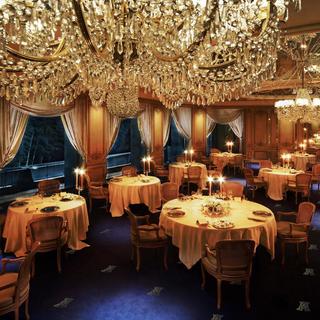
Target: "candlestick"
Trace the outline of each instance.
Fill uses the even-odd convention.
[[[142,160],[143,162],[143,173],[146,174],[146,159],[144,156]]]
[[[211,176],[208,177],[209,187],[209,196],[213,195],[212,194],[212,187],[213,177]]]
[[[78,179],[79,181],[78,177],[79,179],[79,168],[76,168],[74,171],[76,175],[76,180],[75,187],[77,191],[79,187],[78,183],[79,183]]]
[[[78,190],[80,196],[80,192],[84,189],[84,183],[83,179],[84,177],[85,171],[82,167],[80,170],[79,168],[80,182],[80,186]]]
[[[150,167],[151,157],[149,156],[147,156],[146,160],[147,158],[148,172],[149,174],[151,170],[150,171]]]
[[[219,186],[220,188],[220,193],[222,189],[222,184],[225,180],[224,177],[220,176],[221,177],[218,177]]]
[[[189,154],[190,152],[190,162],[192,162],[192,159],[194,151],[193,149],[190,149]]]
[[[187,161],[188,150],[184,150],[184,156],[185,164]]]

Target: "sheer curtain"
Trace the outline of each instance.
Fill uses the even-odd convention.
[[[10,103],[3,98],[0,98],[0,133],[1,137],[0,142],[0,169],[6,165],[13,160],[19,149],[21,142],[23,138],[29,116],[11,107]]]
[[[137,118],[139,131],[141,136],[141,138],[145,145],[147,149],[147,152],[151,153],[152,151],[152,139],[153,135],[152,128],[152,118],[153,106],[150,104],[141,104],[139,105],[143,106],[144,110]]]
[[[89,96],[80,95],[75,101],[75,106],[72,110],[65,114],[61,115],[62,122],[67,136],[70,142],[74,148],[78,151],[82,158],[86,161],[88,153],[88,130],[86,118],[87,119],[89,115],[88,113],[89,109]]]
[[[107,155],[111,149],[115,141],[119,131],[120,125],[120,119],[110,114],[106,108],[104,108],[104,115],[105,123],[104,128],[105,132],[104,133],[105,145],[105,149],[106,157]]]
[[[170,130],[170,129],[171,111],[167,109],[164,109],[163,124],[163,146],[165,146],[166,145],[169,138]]]
[[[242,152],[242,147],[243,131],[244,125],[243,114],[241,113],[239,117],[234,120],[230,122],[229,123],[230,126],[235,135],[239,138],[240,142],[239,145],[239,150],[241,154]]]
[[[206,121],[206,137],[208,138],[209,136],[214,130],[216,126],[216,122],[207,114]]]
[[[179,133],[186,139],[189,141],[189,146],[193,143],[191,142],[192,128],[192,112],[191,108],[187,107],[180,107],[180,108],[176,110],[172,113],[173,115],[173,119],[177,128]]]

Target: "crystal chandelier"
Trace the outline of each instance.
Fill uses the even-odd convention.
[[[297,89],[296,99],[288,99],[280,100],[275,102],[275,107],[278,119],[287,120],[295,122],[299,120],[303,122],[310,122],[320,117],[320,97],[311,98],[309,91],[306,87],[305,82],[307,68],[306,67],[310,53],[310,45],[315,37],[315,35],[310,35],[307,40],[305,35],[289,38],[285,44],[285,49],[286,51],[296,63],[296,70],[295,75],[301,73],[301,87]]]
[[[68,104],[80,94],[87,91],[94,105],[100,105],[105,101],[113,101],[114,105],[110,109],[117,115],[116,101],[112,90],[128,90],[127,96],[135,100],[139,97],[136,88],[142,88],[155,94],[166,107],[175,109],[185,102],[200,105],[212,104],[216,102],[234,99],[249,94],[257,88],[262,80],[271,77],[275,71],[279,36],[278,21],[286,16],[289,2],[299,3],[299,0],[147,0],[0,0],[0,95],[7,99],[22,102],[35,97],[40,100],[45,100],[57,105]],[[129,103],[135,111],[135,104]]]

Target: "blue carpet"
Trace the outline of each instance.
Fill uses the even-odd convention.
[[[92,246],[77,252],[70,252],[63,260],[63,272],[60,276],[57,272],[54,253],[39,254],[36,259],[36,276],[31,282],[30,305],[31,320],[123,320],[128,319],[143,320],[209,320],[230,319],[319,319],[320,309],[319,299],[320,277],[320,243],[319,239],[320,213],[315,216],[310,237],[313,245],[309,251],[310,265],[305,267],[302,255],[297,255],[294,248],[288,248],[285,268],[280,267],[279,256],[272,262],[263,247],[258,247],[254,262],[251,289],[252,311],[246,311],[244,305],[244,286],[224,283],[222,289],[222,309],[219,313],[216,308],[216,283],[214,279],[208,278],[205,290],[201,290],[201,273],[199,263],[190,270],[179,262],[177,248],[172,246],[169,251],[169,270],[165,272],[162,266],[162,252],[146,250],[142,252],[142,268],[138,274],[130,258],[129,220],[124,216],[120,218],[111,218],[104,208],[96,208],[90,217],[90,229],[87,242]],[[287,201],[276,202],[266,198],[263,192],[257,191],[256,200],[274,210],[295,209],[293,194],[289,196]],[[314,192],[312,200],[316,203],[320,198],[318,193]],[[4,320],[13,319],[13,313],[0,317]],[[24,319],[22,307],[20,319]],[[309,308],[310,312],[304,311]]]

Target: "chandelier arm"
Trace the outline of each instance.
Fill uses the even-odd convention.
[[[92,41],[91,38],[89,30],[84,16],[81,4],[83,2],[80,0],[72,0],[73,6],[77,19],[78,24],[83,37],[87,44],[91,52],[98,57],[99,57],[99,52],[97,48]]]
[[[208,20],[203,23],[203,30],[197,34],[196,39],[195,41],[191,43],[185,51],[179,54],[177,54],[173,56],[168,56],[164,55],[154,48],[152,46],[151,50],[152,54],[159,60],[165,62],[175,62],[180,59],[185,57],[187,55],[194,52],[199,47],[200,43],[202,43],[210,28],[210,25],[211,21],[214,21],[214,16],[215,16],[218,5],[217,1],[215,1],[215,5],[213,5],[212,9],[209,14],[207,19]]]
[[[35,56],[23,53],[8,46],[6,46],[6,51],[12,55],[13,56],[17,58],[29,61],[36,62],[48,63],[53,61],[57,61],[59,59],[63,56],[67,54],[67,50],[63,47],[65,47],[65,38],[62,38],[55,52],[50,56]]]

